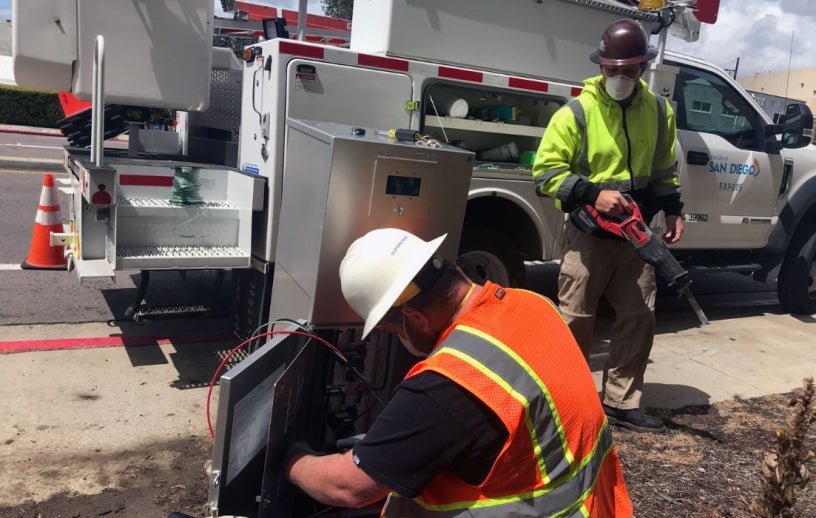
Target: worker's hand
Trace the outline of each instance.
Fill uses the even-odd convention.
[[[600,213],[608,215],[612,217],[617,217],[630,212],[630,205],[621,192],[613,190],[602,190],[597,198],[594,206]]]
[[[313,449],[305,442],[300,441],[289,445],[284,454],[282,461],[282,466],[288,476],[289,471],[293,463],[303,457],[308,455],[319,456],[321,454]]]
[[[667,231],[663,236],[664,241],[669,244],[675,243],[680,240],[684,230],[683,220],[681,215],[672,215],[665,217],[667,227]]]

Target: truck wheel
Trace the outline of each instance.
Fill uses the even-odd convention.
[[[526,271],[523,261],[519,252],[508,239],[487,227],[469,228],[463,233],[457,263],[468,276],[479,285],[489,280],[506,287],[524,287],[526,283]]]
[[[783,261],[777,283],[777,292],[781,305],[789,312],[795,314],[816,314],[816,225],[811,223],[798,231],[794,237]]]

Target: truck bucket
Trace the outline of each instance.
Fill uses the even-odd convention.
[[[693,14],[702,23],[714,24],[717,19],[720,1],[721,0],[697,0]]]

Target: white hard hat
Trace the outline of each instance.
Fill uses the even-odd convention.
[[[441,236],[427,242],[404,230],[395,228],[374,229],[353,242],[349,247],[339,269],[341,287],[344,297],[355,312],[365,319],[363,334],[363,339],[383,317],[391,307],[403,304],[409,297],[400,297],[416,275],[437,250],[447,234]],[[418,287],[411,295],[418,293]]]

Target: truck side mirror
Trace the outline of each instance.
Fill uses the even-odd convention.
[[[788,148],[800,148],[806,146],[811,143],[813,132],[813,115],[809,107],[803,103],[792,103],[786,107],[783,125],[782,139],[781,142],[783,147]]]

